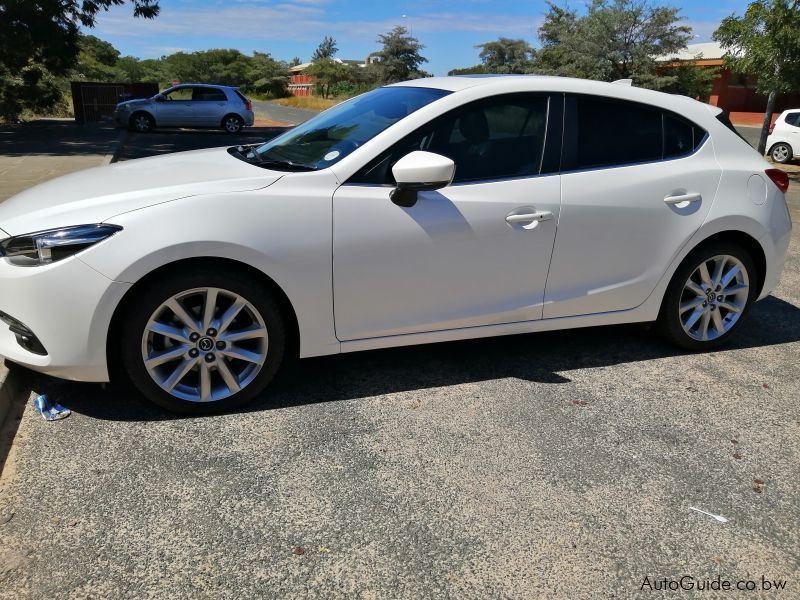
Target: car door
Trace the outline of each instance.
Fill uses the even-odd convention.
[[[192,107],[192,86],[179,86],[163,92],[164,100],[156,102],[156,120],[158,125],[167,126],[190,126],[194,124],[191,113]]]
[[[193,89],[192,106],[192,118],[197,125],[204,126],[219,126],[225,114],[227,98],[223,89],[198,86]]]
[[[335,191],[333,201],[334,308],[337,337],[343,341],[540,319],[546,278],[560,209],[560,186],[557,171],[564,97],[539,94],[512,94],[473,103],[432,121],[373,160]],[[420,192],[415,206],[404,208],[389,200],[393,185],[391,166],[410,151],[423,150],[449,156],[456,164],[455,178],[450,186],[434,191]]]
[[[545,298],[544,318],[552,318],[623,310],[637,307],[649,296],[677,253],[702,224],[712,204],[721,175],[710,140],[704,130],[675,114],[648,105],[586,95],[567,96],[566,104],[562,180],[562,209]]]
[[[785,136],[793,151],[794,156],[800,156],[800,112],[793,112],[787,114],[785,118]]]

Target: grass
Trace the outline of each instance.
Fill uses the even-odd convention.
[[[275,100],[274,103],[284,106],[288,106],[313,110],[324,110],[339,103],[344,99],[338,98],[323,98],[319,96],[292,96]]]

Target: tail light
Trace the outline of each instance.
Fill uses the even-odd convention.
[[[770,135],[773,134],[774,129],[776,124],[772,123],[769,128],[768,132]]]
[[[779,169],[768,169],[764,171],[770,179],[782,193],[786,193],[789,187],[789,179],[787,173]]]
[[[249,100],[245,100],[245,106],[246,110],[252,110],[252,102]]]

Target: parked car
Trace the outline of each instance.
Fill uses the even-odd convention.
[[[784,164],[794,159],[800,159],[800,109],[791,109],[783,111],[770,128],[766,146],[768,150],[768,155],[776,162]]]
[[[765,297],[777,284],[791,235],[786,174],[773,168],[731,129],[720,110],[684,97],[606,83],[554,77],[433,77],[384,87],[345,102],[261,145],[210,149],[99,167],[43,183],[0,204],[0,320],[0,353],[35,370],[85,382],[127,379],[148,398],[172,411],[203,412],[239,407],[265,389],[288,354],[305,357],[424,343],[600,325],[655,321],[660,333],[684,349],[706,351],[723,344],[736,332],[754,301]]]
[[[221,128],[230,133],[239,133],[244,126],[252,126],[254,122],[254,115],[251,101],[236,88],[225,86],[205,84],[184,84],[169,88],[151,98],[126,101],[118,104],[114,113],[114,119],[118,126],[145,133],[157,127],[180,127]]]

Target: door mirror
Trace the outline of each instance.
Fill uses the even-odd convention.
[[[450,184],[455,174],[455,163],[450,158],[434,153],[422,151],[414,151],[404,156],[393,166],[392,171],[397,185],[390,195],[391,200],[400,207],[411,207],[416,204],[418,191],[423,191],[440,189]]]

